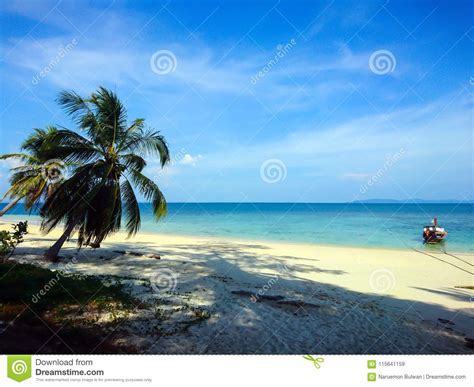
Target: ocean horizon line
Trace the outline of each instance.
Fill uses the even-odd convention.
[[[167,204],[322,204],[329,205],[333,204],[337,205],[346,204],[474,204],[474,199],[470,200],[454,200],[449,199],[441,200],[417,199],[397,200],[399,199],[370,199],[366,200],[340,201],[327,202],[323,201],[315,202],[317,201],[264,201],[193,201],[195,202],[187,201],[168,201]],[[139,201],[138,204],[151,204],[151,202]],[[1,201],[0,205],[9,204],[9,201]],[[19,204],[23,204],[25,202],[20,201]],[[41,201],[39,205],[43,204]]]

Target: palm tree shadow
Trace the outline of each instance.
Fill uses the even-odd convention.
[[[412,288],[440,295],[446,296],[454,300],[464,302],[469,302],[472,297],[473,296],[466,293],[467,292],[457,289],[444,288],[438,289],[434,289],[419,287],[412,287]]]
[[[345,271],[328,269],[304,263],[299,257],[262,253],[266,250],[253,243],[254,254],[246,245],[232,242],[224,243],[204,243],[190,246],[185,244],[169,244],[161,246],[157,243],[148,242],[118,243],[95,250],[87,248],[80,251],[67,249],[64,254],[67,258],[76,256],[84,274],[102,270],[101,262],[107,265],[107,274],[130,278],[148,278],[153,285],[165,268],[177,274],[176,290],[170,294],[157,286],[149,290],[159,304],[165,302],[180,304],[184,295],[192,297],[190,302],[209,310],[211,317],[194,322],[181,331],[173,324],[159,333],[142,335],[139,330],[124,339],[135,343],[139,337],[139,353],[274,354],[328,353],[339,354],[361,354],[365,353],[394,354],[470,353],[463,340],[464,336],[473,337],[472,316],[467,309],[453,311],[438,305],[399,299],[385,295],[355,292],[336,285],[338,276],[351,274]],[[166,321],[138,315],[128,319],[127,326],[167,325]],[[308,280],[304,275],[312,273],[322,273],[335,276],[331,284]],[[447,293],[459,300],[465,301],[466,293],[462,291],[452,291],[420,288],[426,291]],[[441,323],[438,319],[453,321],[455,325]],[[149,254],[159,254],[161,259],[149,258]],[[52,269],[62,264],[51,264]],[[36,248],[29,248],[30,254]]]

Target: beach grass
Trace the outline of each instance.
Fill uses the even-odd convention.
[[[61,273],[29,264],[22,264],[11,262],[2,262],[0,266],[0,316],[2,336],[0,347],[1,353],[30,353],[38,350],[36,343],[44,339],[45,345],[40,352],[45,353],[69,352],[73,342],[75,351],[84,352],[96,351],[110,353],[122,352],[124,350],[113,343],[112,337],[102,341],[102,337],[107,337],[109,329],[125,318],[143,304],[124,291],[123,286],[110,276],[91,276]],[[55,330],[62,331],[55,339]],[[133,348],[126,348],[127,353],[133,352]]]

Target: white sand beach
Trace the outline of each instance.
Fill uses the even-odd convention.
[[[54,242],[60,229],[42,237],[37,226],[31,225],[29,234],[11,259],[35,264],[52,269],[94,275],[113,275],[128,286],[129,290],[147,305],[115,328],[124,332],[121,339],[136,346],[144,353],[360,353],[473,353],[465,344],[465,337],[474,337],[472,308],[474,291],[462,287],[473,287],[473,255],[432,253],[428,256],[415,251],[324,246],[147,234],[141,233],[130,239],[120,233],[111,237],[98,249],[85,248],[76,250],[75,240],[68,241],[61,252],[62,260],[56,264],[43,262],[41,253]],[[207,318],[192,319],[190,312],[197,310]],[[11,224],[3,219],[0,229],[6,229]]]

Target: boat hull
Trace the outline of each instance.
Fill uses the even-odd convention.
[[[448,233],[446,232],[442,232],[444,233],[436,233],[435,235],[431,235],[428,237],[424,236],[424,242],[428,244],[436,244],[442,242],[446,237]]]

